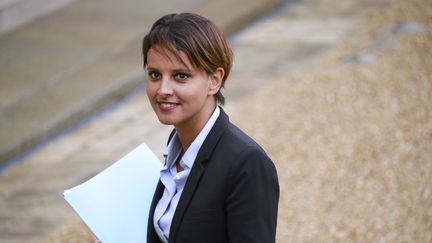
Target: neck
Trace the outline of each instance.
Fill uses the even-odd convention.
[[[190,122],[187,124],[180,125],[175,127],[179,139],[182,146],[183,152],[185,152],[189,147],[201,131],[210,118],[214,111],[216,107],[216,103],[214,106],[212,106],[208,109],[203,110],[202,119],[198,119],[200,120],[194,122]]]

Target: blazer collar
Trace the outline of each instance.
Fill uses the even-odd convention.
[[[220,110],[220,114],[213,127],[204,141],[197,155],[196,161],[194,162],[203,163],[209,159],[221,136],[227,127],[229,123],[229,119],[227,115],[221,107]]]
[[[226,129],[229,123],[229,119],[226,113],[225,113],[221,107],[220,114],[213,127],[206,138],[201,147],[199,151],[184,188],[181,197],[179,201],[171,224],[169,242],[174,242],[177,236],[177,233],[185,212],[190,202],[193,197],[195,190],[205,169],[204,165],[209,159],[220,138]]]

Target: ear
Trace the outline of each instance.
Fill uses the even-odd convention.
[[[214,95],[221,89],[223,77],[224,77],[225,73],[223,68],[220,67],[216,69],[214,73],[210,75],[209,96],[210,95]]]

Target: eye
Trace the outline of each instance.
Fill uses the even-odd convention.
[[[161,74],[158,72],[154,71],[150,71],[149,73],[148,71],[148,77],[152,80],[157,80],[161,78]]]
[[[179,73],[175,74],[175,79],[178,81],[186,81],[190,76],[189,74],[183,73]]]

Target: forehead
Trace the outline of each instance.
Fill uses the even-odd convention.
[[[165,48],[159,46],[155,46],[150,48],[147,54],[147,68],[158,68],[169,67],[185,69],[190,70],[194,70],[193,66],[185,53],[181,51],[175,53]]]

